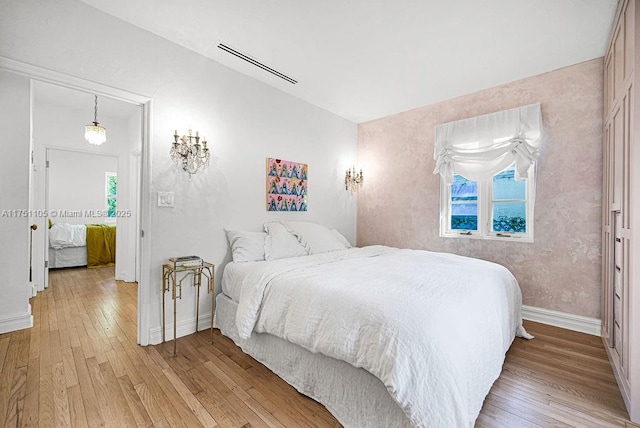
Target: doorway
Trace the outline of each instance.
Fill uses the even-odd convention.
[[[106,251],[97,253],[89,247],[89,254],[99,254],[98,266],[105,263],[115,264],[114,279],[129,282],[136,282],[136,265],[139,261],[138,241],[140,225],[136,220],[139,212],[139,198],[141,182],[134,174],[141,173],[137,167],[131,165],[133,153],[141,153],[142,139],[142,107],[105,96],[97,98],[97,119],[107,130],[107,141],[98,146],[89,144],[84,138],[84,126],[94,120],[95,94],[38,81],[32,81],[32,129],[33,163],[31,184],[33,197],[31,211],[47,214],[31,220],[44,232],[34,239],[33,280],[38,291],[48,287],[48,269],[78,266],[87,255],[87,248],[82,248],[86,242],[84,225],[95,224],[103,226],[100,236],[109,234],[115,237],[113,260],[104,259]],[[75,241],[70,238],[75,229],[83,236]],[[104,248],[109,241],[100,242],[89,240]],[[53,232],[57,240],[50,241]],[[93,225],[89,232],[96,233]]]

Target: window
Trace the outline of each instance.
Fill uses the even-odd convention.
[[[105,172],[105,184],[106,206],[106,210],[107,214],[106,219],[107,222],[114,222],[116,218],[117,202],[117,173],[111,172]]]
[[[538,103],[437,125],[435,134],[434,157],[436,164],[434,174],[441,175],[441,201],[440,236],[506,240],[533,242],[533,219],[535,196],[535,170],[543,140],[541,107]]]
[[[446,237],[464,237],[506,240],[515,240],[523,242],[533,242],[533,224],[534,184],[535,164],[533,164],[525,178],[521,180],[516,180],[515,163],[494,175],[489,180],[472,181],[459,174],[453,173],[453,182],[449,185],[445,185],[445,180],[441,180],[441,192],[443,196],[441,206],[441,222],[440,235]]]

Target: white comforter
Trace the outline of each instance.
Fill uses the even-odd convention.
[[[51,248],[58,249],[72,247],[79,247],[86,246],[86,224],[75,225],[66,223],[54,223],[49,230],[49,242]]]
[[[422,427],[467,427],[472,426],[493,383],[500,374],[505,354],[516,334],[528,336],[521,325],[521,294],[516,280],[506,268],[489,262],[448,254],[375,246],[297,258],[255,263],[255,270],[244,277],[236,321],[240,336],[247,339],[254,330],[278,336],[314,352],[319,352],[365,369],[380,379],[414,425]]]

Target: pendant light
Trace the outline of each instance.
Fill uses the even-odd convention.
[[[106,129],[99,124],[97,120],[98,102],[96,94],[95,96],[94,119],[93,124],[85,126],[85,138],[87,142],[93,145],[100,145],[106,141]]]

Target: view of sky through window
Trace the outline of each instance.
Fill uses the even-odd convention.
[[[512,166],[495,175],[492,180],[493,190],[493,205],[492,209],[493,219],[492,231],[499,232],[526,233],[526,180],[515,180],[515,172]]]
[[[460,175],[454,173],[453,181],[451,188],[451,230],[477,230],[478,226],[478,183],[467,179]]]

